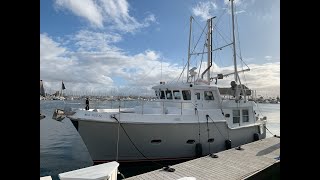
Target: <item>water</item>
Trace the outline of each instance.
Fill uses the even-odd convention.
[[[63,101],[40,101],[41,112],[46,115],[46,118],[40,121],[40,177],[45,176],[52,176],[52,179],[59,180],[58,174],[69,171],[86,167],[93,165],[93,162],[88,152],[86,147],[77,131],[69,119],[67,118],[60,122],[51,119],[54,109],[59,108],[63,109],[65,105]],[[280,136],[280,104],[258,104],[260,111],[256,112],[263,116],[267,116],[267,127],[271,132],[270,134],[267,130],[267,137],[271,137],[275,134]],[[152,170],[162,168],[153,164],[146,164],[138,166],[130,166],[122,167],[120,164],[119,170],[127,177],[147,172]],[[90,102],[90,108],[94,107],[107,108],[119,106],[119,102],[111,102],[106,101],[94,103]],[[85,106],[83,101],[71,101],[67,104],[72,103],[71,107],[79,107],[84,108]],[[127,101],[126,103],[122,102],[121,106],[131,107],[139,103],[135,101]]]

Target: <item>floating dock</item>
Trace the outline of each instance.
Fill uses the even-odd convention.
[[[195,159],[171,166],[169,167],[174,169],[174,172],[165,171],[164,168],[139,175],[126,178],[126,180],[182,180],[188,179],[201,180],[224,179],[265,179],[271,176],[269,174],[279,173],[280,169],[280,137],[271,137],[243,145],[239,148],[234,148],[210,155]]]

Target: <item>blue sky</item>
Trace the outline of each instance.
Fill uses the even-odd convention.
[[[67,92],[83,91],[93,93],[124,92],[128,94],[135,94],[139,92],[150,92],[152,86],[159,84],[160,79],[169,82],[177,79],[187,58],[189,27],[189,19],[192,14],[195,20],[193,24],[193,46],[198,39],[207,18],[215,16],[214,47],[220,47],[231,42],[231,29],[230,4],[228,0],[173,0],[150,1],[134,0],[130,1],[124,0],[42,0],[40,4],[40,77],[44,82],[45,90],[59,90],[62,79],[65,83]],[[251,69],[242,78],[242,82],[264,95],[278,95],[280,90],[280,2],[276,0],[235,0],[237,27],[237,53]],[[211,74],[232,72],[233,65],[231,47],[227,47],[214,53],[214,67]],[[192,58],[191,66],[199,65],[202,56]],[[197,51],[201,52],[204,42],[200,41]],[[218,85],[228,86],[232,78]],[[241,64],[239,59],[239,69]]]

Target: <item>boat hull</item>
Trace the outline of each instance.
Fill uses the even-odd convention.
[[[226,149],[226,140],[231,140],[231,147],[234,147],[255,141],[254,134],[258,134],[259,140],[266,137],[265,125],[255,125],[244,127],[234,128],[232,129],[228,127],[226,122],[190,123],[126,123],[108,122],[84,121],[76,121],[71,119],[73,123],[77,125],[78,131],[87,147],[93,161],[96,162],[106,162],[116,160],[120,162],[154,161],[191,159],[200,156],[218,152]],[[199,143],[202,145],[197,145]]]

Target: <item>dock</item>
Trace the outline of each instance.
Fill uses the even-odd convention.
[[[226,179],[266,179],[266,173],[271,174],[275,171],[279,172],[280,166],[280,137],[275,136],[250,143],[237,147],[236,147],[210,155],[195,159],[171,166],[169,167],[174,169],[174,172],[165,171],[163,168],[139,175],[126,178],[126,180],[182,180],[188,179],[199,180]]]

